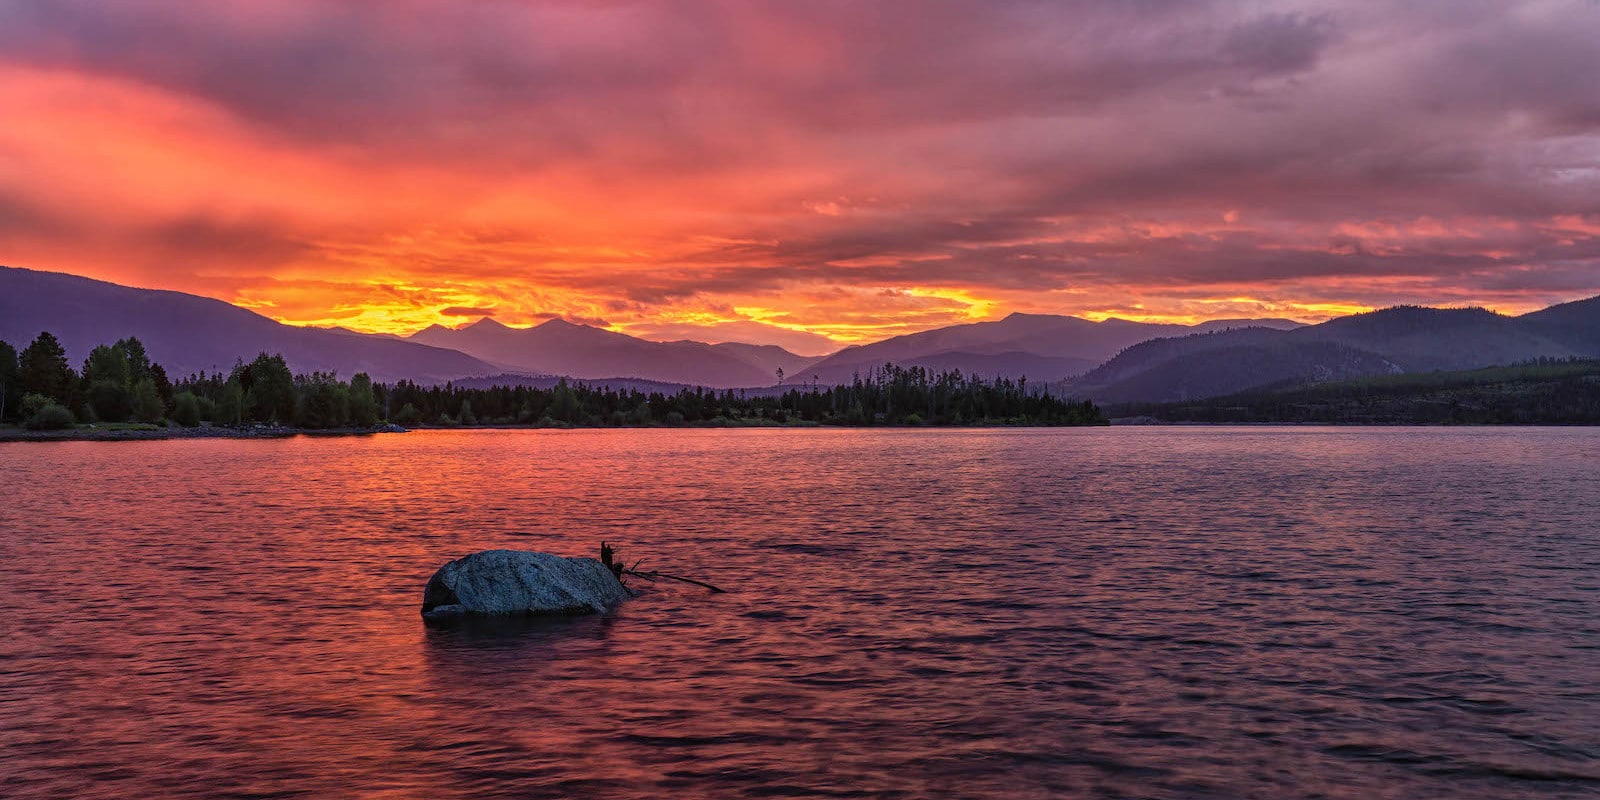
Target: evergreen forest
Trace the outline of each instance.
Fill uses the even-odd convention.
[[[514,385],[478,387],[375,383],[362,372],[345,381],[330,373],[293,374],[282,356],[262,353],[249,363],[239,362],[228,373],[194,374],[174,379],[150,359],[137,337],[95,347],[80,367],[74,369],[57,337],[43,332],[21,352],[0,341],[0,420],[37,430],[64,429],[77,425],[282,426],[307,429],[368,428],[385,422],[405,426],[513,426],[582,427],[812,425],[1020,425],[1065,426],[1106,424],[1104,417],[1093,403],[1056,396],[1026,380],[997,379],[889,365],[839,386],[792,386],[781,390],[744,391],[685,387],[673,392],[613,388],[563,380],[548,388]]]

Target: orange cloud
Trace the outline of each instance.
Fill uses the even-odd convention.
[[[1534,19],[1489,6],[1451,11],[1366,9],[1332,18],[1167,4],[1084,6],[1069,14],[1032,4],[962,4],[596,5],[275,2],[102,4],[66,0],[18,8],[0,34],[0,252],[6,263],[219,297],[289,323],[403,333],[486,309],[510,325],[563,316],[655,338],[740,336],[813,351],[1018,311],[1182,321],[1246,315],[1313,319],[1400,302],[1474,303],[1519,311],[1600,291],[1600,176],[1594,172],[1593,91],[1579,78],[1600,65],[1576,10]]]

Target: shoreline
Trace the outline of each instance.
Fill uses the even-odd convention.
[[[263,426],[254,428],[202,427],[188,428],[175,426],[163,428],[82,428],[55,430],[29,430],[16,426],[0,426],[0,442],[37,441],[141,441],[183,439],[280,439],[303,435],[314,436],[362,436],[386,433],[404,433],[406,429],[391,425],[366,428],[313,429]]]
[[[312,429],[283,426],[264,426],[249,428],[212,427],[122,428],[97,429],[84,427],[62,430],[29,430],[13,425],[0,426],[0,442],[53,441],[150,441],[178,439],[280,439],[298,436],[327,437],[344,437],[421,431],[482,430],[515,431],[703,429],[883,429],[973,430],[1039,428],[1109,427],[1104,423],[1097,425],[857,425],[830,425],[818,423],[753,423],[719,424],[704,422],[673,425],[624,425],[620,426],[570,425],[421,425],[409,428],[391,424],[367,428],[345,428]]]
[[[707,429],[841,429],[960,430],[1090,428],[1144,428],[1157,427],[1203,428],[1218,427],[1270,428],[1334,427],[1339,428],[1447,428],[1597,427],[1581,423],[1468,423],[1398,422],[1376,423],[1325,422],[1192,422],[1128,421],[1117,419],[1102,425],[881,425],[858,426],[813,424],[699,424],[628,426],[553,426],[525,425],[419,426],[412,428],[389,425],[366,428],[311,429],[287,427],[232,428],[216,427],[145,429],[90,429],[33,431],[14,426],[0,426],[0,442],[151,441],[187,439],[284,439],[299,436],[322,437],[354,437],[417,431],[479,430],[520,431]]]

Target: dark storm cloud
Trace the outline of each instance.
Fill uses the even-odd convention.
[[[65,237],[80,233],[69,221],[40,208],[20,191],[9,194],[0,187],[0,244],[13,237]]]
[[[480,308],[453,306],[441,309],[438,313],[448,316],[493,316],[495,311],[493,308]]]
[[[281,228],[268,222],[243,222],[225,221],[203,216],[190,216],[150,228],[142,233],[144,239],[172,261],[198,261],[236,268],[243,266],[254,269],[287,264],[310,249],[306,244],[289,238]]]
[[[1333,37],[1334,26],[1325,15],[1270,14],[1234,20],[1217,4],[983,2],[641,3],[266,3],[198,4],[178,2],[12,2],[0,40],[9,61],[101,71],[203,96],[293,135],[459,144],[459,122],[493,123],[490,136],[526,126],[547,146],[565,144],[573,150],[604,126],[627,122],[671,137],[716,134],[693,129],[712,100],[761,113],[751,124],[874,127],[1069,111],[1164,88],[1189,88],[1308,69]]]

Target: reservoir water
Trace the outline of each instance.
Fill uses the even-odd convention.
[[[788,797],[1495,798],[1596,796],[1600,784],[1600,429],[1119,428],[1052,430],[678,430],[418,432],[357,438],[0,444],[0,794],[8,797],[683,798]],[[418,617],[423,584],[441,563],[481,548],[515,548],[594,556],[605,538],[628,559],[729,587],[727,595],[657,583],[610,616],[430,630]]]

